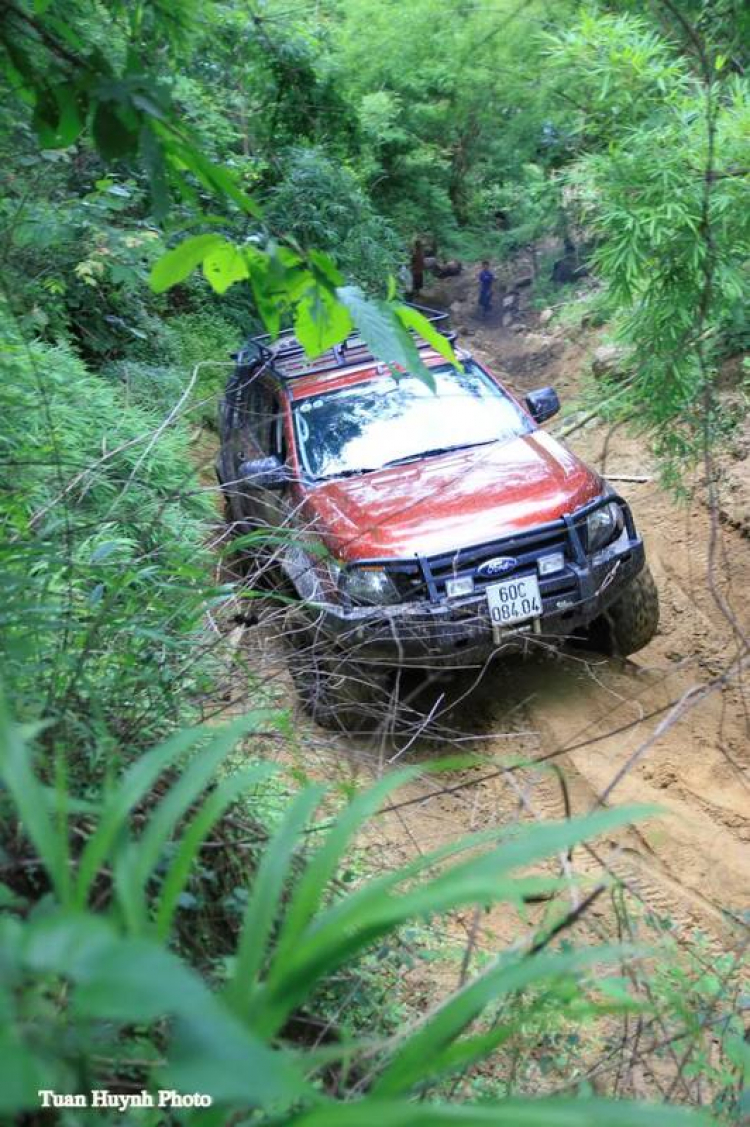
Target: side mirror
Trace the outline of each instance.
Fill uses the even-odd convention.
[[[242,462],[239,467],[239,475],[244,483],[254,488],[263,489],[281,489],[290,481],[290,473],[288,467],[281,462],[275,455]]]
[[[559,396],[553,387],[547,387],[532,391],[526,396],[525,403],[533,419],[538,423],[544,422],[559,412],[560,408]]]

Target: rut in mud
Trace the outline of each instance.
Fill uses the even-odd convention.
[[[745,931],[750,894],[750,744],[748,737],[748,698],[741,674],[720,679],[740,656],[737,635],[709,589],[706,575],[711,522],[697,479],[693,500],[682,504],[662,489],[646,442],[620,428],[610,429],[594,419],[569,437],[570,445],[595,467],[611,477],[645,479],[616,483],[630,501],[661,596],[661,626],[655,641],[629,661],[607,659],[582,650],[497,660],[477,683],[473,673],[426,684],[411,703],[425,722],[407,738],[381,735],[377,741],[323,732],[297,711],[298,763],[307,773],[331,779],[366,779],[403,762],[428,766],[445,755],[468,751],[479,757],[478,765],[437,775],[425,772],[374,825],[368,837],[369,856],[386,868],[482,827],[582,813],[596,805],[641,802],[658,805],[662,812],[590,851],[584,846],[560,861],[566,870],[596,878],[606,869],[623,882],[631,909],[674,929],[686,941],[700,930],[719,948],[732,948]],[[537,314],[521,309],[521,325],[478,321],[473,309],[473,283],[467,278],[445,281],[429,297],[430,302],[453,311],[455,325],[469,331],[460,341],[522,393],[545,384],[555,385],[564,404],[573,402],[600,337],[589,329],[574,335],[539,327]],[[747,626],[744,597],[750,586],[750,556],[743,514],[716,527],[716,588]],[[263,623],[235,629],[234,648],[269,683],[277,683],[280,701],[293,700],[283,648]],[[475,947],[517,938],[523,922],[506,911],[476,920],[456,919],[456,938],[471,930]],[[612,907],[604,897],[586,914],[581,926],[598,934],[610,934],[616,926]]]

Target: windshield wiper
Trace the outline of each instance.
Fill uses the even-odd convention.
[[[324,482],[366,474],[374,472],[381,467],[365,467],[363,468],[354,468],[344,469],[322,476],[314,477],[315,482]]]
[[[317,482],[322,482],[374,473],[381,469],[403,464],[426,457],[436,456],[454,451],[471,449],[493,444],[501,440],[498,439],[490,439],[475,443],[462,443],[446,446],[433,448],[397,458],[386,462],[379,466],[373,466],[343,469],[330,474],[313,478]]]
[[[499,439],[491,439],[480,442],[474,443],[462,443],[446,446],[433,448],[418,452],[391,460],[384,463],[382,468],[403,464],[423,458],[440,455],[455,451],[476,448],[496,443]]]

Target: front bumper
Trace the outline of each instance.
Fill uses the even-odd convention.
[[[493,633],[485,592],[458,599],[440,597],[378,607],[347,607],[331,603],[308,604],[312,627],[321,640],[351,652],[352,658],[370,663],[419,668],[463,668],[482,665],[496,653],[525,649],[537,644],[558,644],[591,624],[617,599],[645,565],[644,545],[629,518],[625,529],[614,543],[589,558],[578,552],[578,560],[567,560],[564,575],[539,579],[543,613],[535,623],[524,623]]]

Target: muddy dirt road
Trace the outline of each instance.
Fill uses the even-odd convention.
[[[624,882],[634,914],[645,913],[688,938],[700,929],[718,946],[732,946],[743,929],[750,903],[750,673],[716,682],[739,656],[738,638],[706,585],[706,563],[711,524],[698,484],[692,502],[678,503],[660,488],[648,446],[621,427],[613,431],[594,421],[570,437],[569,445],[610,476],[648,478],[645,482],[616,484],[631,502],[660,592],[662,620],[659,634],[646,649],[628,661],[609,660],[584,651],[496,662],[473,693],[466,678],[432,684],[419,695],[419,710],[440,720],[415,740],[383,739],[376,743],[322,732],[299,715],[300,763],[308,772],[334,778],[375,775],[397,763],[428,764],[448,752],[471,751],[481,755],[481,765],[439,776],[426,774],[399,799],[406,804],[379,819],[368,841],[372,860],[387,867],[472,830],[525,818],[547,818],[585,812],[603,797],[607,804],[642,802],[658,804],[664,813],[597,846],[596,859],[582,847],[573,853],[572,869],[595,878],[604,864]],[[476,322],[469,279],[453,281],[428,297],[453,311],[454,324],[470,329],[461,342],[506,377],[518,391],[553,383],[564,402],[572,403],[599,337],[594,331],[572,334],[538,327],[536,314],[520,312],[525,328]],[[723,522],[717,529],[716,586],[747,627],[750,584],[750,543],[742,529]],[[521,920],[506,912],[484,917],[478,942],[485,947],[518,935]],[[243,644],[289,692],[278,648],[249,633]],[[606,934],[613,926],[606,906],[596,907],[585,926]],[[513,767],[521,759],[538,761],[538,766]]]

